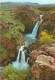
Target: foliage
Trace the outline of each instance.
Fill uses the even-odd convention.
[[[21,45],[22,44],[23,36],[22,32],[24,32],[25,28],[24,24],[18,19],[18,20],[13,19],[12,12],[11,11],[11,7],[9,10],[8,7],[3,8],[5,7],[2,8],[1,6],[0,12],[1,10],[0,15],[1,13],[0,20],[0,64],[4,65],[5,64],[6,64],[12,60],[14,57],[15,59],[16,54],[17,56],[16,52],[16,49],[17,45]],[[21,40],[21,38],[22,38],[22,39]]]
[[[17,23],[19,24],[14,24],[14,26],[11,26],[9,30],[10,34],[15,38],[19,36],[20,30],[22,32],[23,31],[24,33],[25,28],[23,24],[20,22]]]
[[[30,30],[32,30],[33,21],[35,20],[36,16],[36,15],[33,9],[32,9],[28,6],[23,7],[25,6],[21,7],[15,7],[15,11],[14,9],[12,10],[13,12],[14,19],[19,20],[25,25],[25,32],[30,32]]]
[[[12,13],[11,8],[5,7],[5,10],[4,7],[2,9],[2,6],[0,10],[1,10],[0,22],[1,20],[0,26],[5,28],[0,29],[1,36],[2,35],[3,35],[8,38],[10,39],[13,38],[17,39],[17,36],[19,39],[19,36],[20,32],[24,32],[25,28],[24,24],[20,21],[20,19],[17,20],[13,19],[13,17]],[[2,24],[2,25],[1,26],[1,24]],[[7,29],[6,30],[6,28],[7,28]]]
[[[14,49],[10,49],[13,47],[9,48],[6,48],[1,45],[0,46],[0,65],[7,65],[10,61],[14,60],[16,55],[18,55],[16,53],[16,49],[12,48]],[[7,45],[10,47],[10,44]],[[12,55],[12,53],[13,53],[13,54]],[[14,58],[14,59],[13,60],[13,58]]]
[[[10,64],[4,68],[3,73],[5,77],[6,80],[25,80],[26,77],[29,72],[29,69],[25,70],[17,70]]]
[[[55,39],[53,39],[53,35],[50,34],[46,31],[42,31],[40,34],[40,40],[39,38],[40,43],[44,43],[42,44],[51,42]]]
[[[0,61],[6,57],[7,57],[7,50],[0,45]]]
[[[22,32],[24,32],[25,29],[25,26],[20,21],[16,21],[14,23],[11,23],[9,22],[9,24],[8,23],[5,23],[6,22],[2,23],[2,21],[1,22],[2,25],[1,26],[2,28],[0,29],[0,34],[1,34],[1,36],[3,36],[7,38],[10,40],[14,39],[17,45],[19,44],[19,40],[22,35]],[[6,26],[7,24],[8,26]],[[21,33],[21,36],[20,36]],[[3,27],[3,26],[5,26]],[[22,39],[21,40],[22,40]]]
[[[47,12],[54,11],[55,9],[55,7],[51,7],[45,6],[47,7],[43,7],[37,8],[41,11]]]

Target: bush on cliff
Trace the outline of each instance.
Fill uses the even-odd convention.
[[[39,38],[40,43],[44,44],[47,43],[51,42],[55,39],[53,39],[53,35],[50,34],[46,31],[42,31],[40,34],[40,40]]]

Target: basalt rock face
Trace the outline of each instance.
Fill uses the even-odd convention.
[[[17,39],[13,37],[13,35],[9,33],[13,33],[13,30],[12,32],[10,28],[12,27],[10,26],[14,26],[14,23],[10,22],[7,21],[7,22],[3,20],[0,20],[0,66],[7,65],[7,64],[12,62],[14,59],[15,61],[18,54],[17,51],[17,43],[19,47],[20,46],[23,44],[23,36],[21,32],[20,32],[18,36],[17,34]],[[19,38],[20,38],[20,39],[19,40]],[[16,39],[16,40],[15,41],[15,39]]]
[[[32,8],[33,7],[27,6],[24,6],[20,7],[15,7],[15,9],[12,9],[12,12],[14,16],[14,19],[20,19],[21,21],[25,26],[25,33],[31,32],[32,31],[32,27],[33,23],[36,18],[36,15]]]
[[[48,45],[48,44],[40,46],[39,50],[38,51],[36,47],[36,50],[34,50],[30,53],[30,57],[29,64],[31,64],[32,68],[32,72],[33,80],[36,80],[34,79],[39,80],[55,80],[55,43],[51,43],[51,44]]]
[[[17,52],[15,42],[5,37],[1,36],[0,37],[0,46],[3,48],[0,48],[0,65],[6,65],[13,60],[15,60],[17,55]]]
[[[55,58],[55,43],[52,43],[48,45],[46,44],[47,45],[42,45],[40,49],[45,52],[43,53],[46,55],[47,55],[51,56]]]
[[[41,30],[45,30],[44,29],[48,31],[50,33],[54,35],[55,33],[55,12],[50,13],[48,14],[49,13],[45,14],[44,13],[43,20],[43,24],[42,22],[41,27],[42,25]]]
[[[54,65],[53,67],[47,65],[41,64],[37,63],[39,64],[35,63],[32,67],[32,72],[33,80],[36,80],[34,79],[39,80],[55,80],[55,68],[52,68],[55,67]]]

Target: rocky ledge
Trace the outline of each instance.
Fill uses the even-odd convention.
[[[39,50],[36,49],[31,52],[29,62],[32,67],[32,75],[34,79],[35,80],[55,80],[55,43],[51,43],[51,44],[42,45],[39,49]]]

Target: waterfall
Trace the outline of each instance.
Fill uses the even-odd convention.
[[[37,35],[38,30],[39,26],[39,23],[41,22],[37,21],[37,23],[36,23],[32,32],[32,36],[33,34],[35,38]]]
[[[28,46],[36,41],[36,36],[38,35],[37,32],[38,34],[38,29],[40,25],[40,21],[37,21],[35,24],[35,25],[32,32],[25,35],[25,45],[27,45]]]
[[[23,50],[24,48],[24,46],[20,46],[22,47],[19,49],[18,55],[16,61],[23,63],[25,63],[25,51]],[[21,58],[20,59],[20,57],[21,57]]]
[[[19,69],[25,69],[29,66],[27,62],[25,60],[25,51],[27,51],[23,48],[26,46],[21,46],[18,52],[18,55],[16,61],[12,63],[14,68]],[[20,54],[21,54],[21,55],[20,56]]]
[[[16,61],[11,64],[13,64],[13,68],[14,66],[15,68],[20,70],[21,69],[25,69],[29,66],[27,62],[25,56],[26,58],[25,54],[26,54],[25,46],[28,46],[36,41],[36,36],[38,35],[37,32],[38,34],[38,29],[40,25],[40,21],[37,21],[33,29],[32,33],[28,34],[25,35],[25,41],[24,39],[25,45],[21,46],[18,52],[18,55]],[[42,21],[42,15],[40,15],[41,23]],[[28,59],[27,58],[27,60],[28,60]]]

